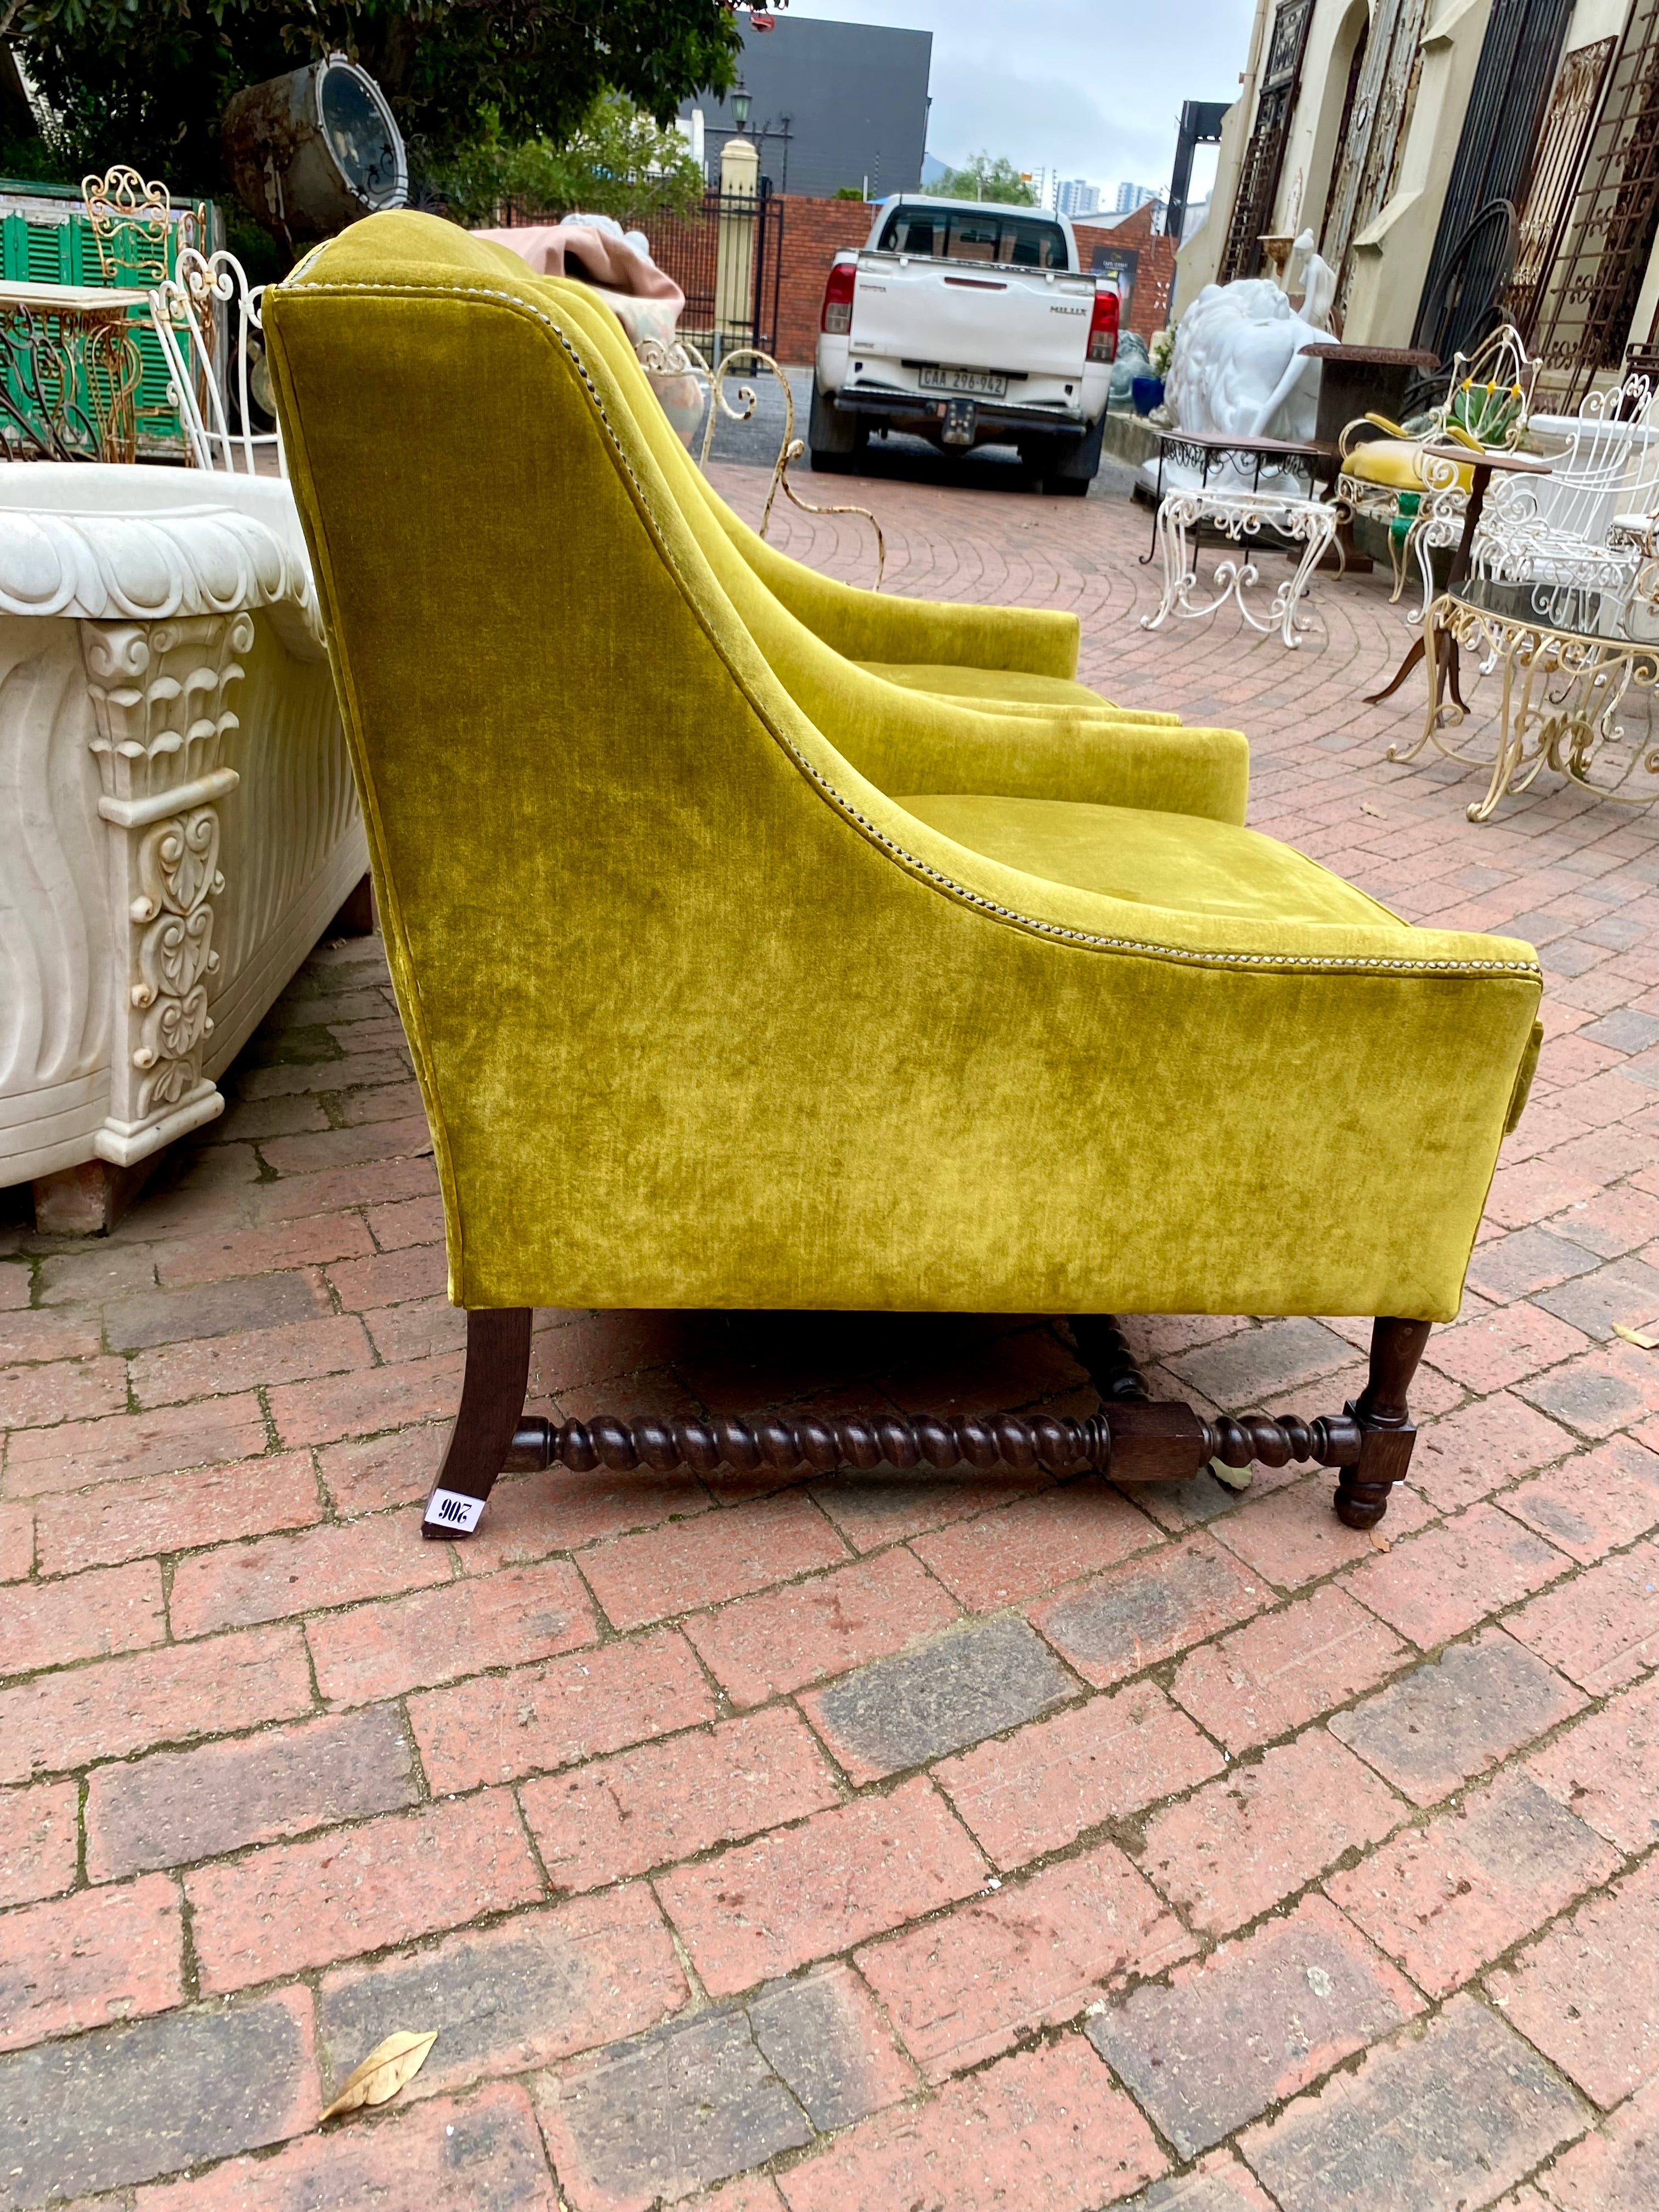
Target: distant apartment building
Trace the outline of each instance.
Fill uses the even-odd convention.
[[[1102,191],[1099,186],[1079,179],[1056,183],[1054,205],[1059,214],[1074,220],[1098,214],[1102,206]]]
[[[738,75],[750,103],[745,134],[759,147],[761,174],[776,192],[824,197],[851,188],[874,198],[920,187],[925,153],[932,33],[779,15],[770,30],[759,30],[747,15],[738,18],[744,40]],[[711,183],[718,183],[721,149],[739,131],[731,99],[704,92],[682,103],[679,114],[695,146],[700,114],[705,167]]]
[[[1119,184],[1114,210],[1119,216],[1133,214],[1144,205],[1161,196],[1158,189],[1126,181]]]

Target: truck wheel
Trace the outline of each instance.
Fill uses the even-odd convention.
[[[837,408],[831,398],[819,392],[815,384],[812,394],[807,440],[811,468],[817,472],[848,474],[868,443],[869,419]]]
[[[1045,471],[1045,489],[1050,495],[1084,497],[1098,471],[1103,451],[1105,411],[1082,437],[1061,445],[1054,463]]]

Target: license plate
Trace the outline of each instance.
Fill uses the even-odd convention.
[[[1006,396],[1007,382],[1006,375],[963,368],[923,367],[919,370],[919,381],[922,389],[1000,398]]]

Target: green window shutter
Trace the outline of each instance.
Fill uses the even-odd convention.
[[[25,227],[26,264],[21,274],[28,281],[52,283],[73,283],[67,255],[68,226],[40,222],[23,216],[17,218]]]

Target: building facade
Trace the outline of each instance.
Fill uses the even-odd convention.
[[[1133,214],[1145,204],[1161,197],[1158,188],[1125,181],[1118,185],[1114,211],[1121,216]]]
[[[1444,358],[1498,317],[1514,321],[1543,362],[1544,388],[1569,403],[1622,368],[1630,349],[1651,349],[1659,302],[1659,0],[1258,0],[1240,97],[1225,118],[1208,220],[1188,236],[1179,258],[1176,309],[1208,282],[1264,273],[1295,234],[1309,229],[1339,276],[1336,317],[1351,343],[1431,346]]]
[[[776,192],[823,197],[850,188],[873,198],[919,188],[926,145],[932,33],[804,18],[780,13],[769,31],[757,30],[748,15],[738,18],[744,38],[739,75],[751,104],[745,132],[760,148],[760,173]],[[681,104],[680,115],[694,140],[700,112],[706,170],[711,183],[718,183],[721,148],[739,131],[730,100],[706,92]]]
[[[1072,219],[1085,218],[1097,214],[1101,210],[1102,194],[1099,187],[1081,179],[1057,181],[1054,190],[1054,204],[1057,213]]]

